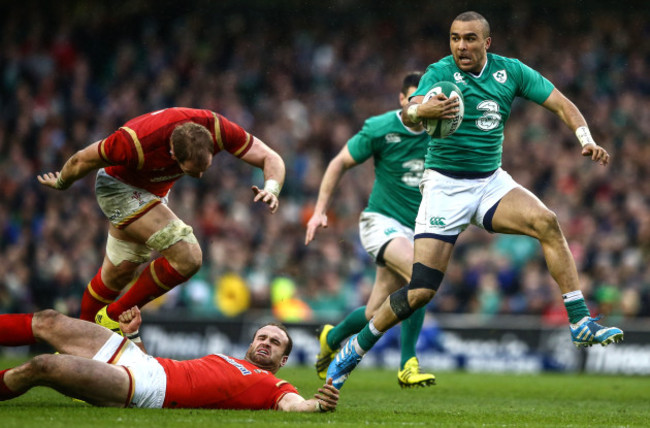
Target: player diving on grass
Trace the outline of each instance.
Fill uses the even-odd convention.
[[[374,162],[375,180],[367,206],[360,216],[359,227],[361,243],[377,265],[375,282],[366,306],[358,307],[336,326],[325,324],[319,332],[320,350],[316,363],[316,370],[320,379],[325,379],[328,366],[343,340],[361,330],[386,298],[409,282],[413,263],[413,228],[421,196],[418,186],[424,169],[424,156],[429,138],[421,124],[415,124],[411,129],[403,124],[401,110],[394,110],[368,119],[359,133],[352,137],[328,166],[322,179],[314,213],[307,224],[305,244],[309,244],[314,238],[319,227],[327,228],[328,224],[326,212],[340,179],[347,170],[372,158]],[[421,307],[401,325],[401,361],[397,376],[399,385],[404,387],[435,385],[435,375],[428,373],[420,373],[418,360],[416,356],[416,344],[425,318],[425,308]],[[421,76],[420,72],[411,72],[404,77],[399,97],[402,107],[408,102],[408,98],[417,88]]]
[[[47,310],[29,314],[0,314],[0,346],[23,346],[40,342],[49,344],[60,353],[40,355],[15,368],[0,370],[0,401],[16,398],[35,386],[47,386],[61,393],[97,406],[152,408],[204,408],[261,410],[269,409],[293,412],[322,412],[335,410],[339,398],[338,391],[327,381],[310,400],[303,398],[291,384],[276,377],[276,373],[286,363],[292,348],[292,341],[284,325],[273,323],[265,324],[256,331],[244,358],[240,359],[222,354],[212,354],[198,359],[181,361],[148,356],[138,332],[142,318],[136,305],[118,316],[123,337],[101,326],[83,320],[70,318],[53,310]]]
[[[428,67],[410,101],[403,109],[406,125],[413,125],[430,118],[439,119],[458,111],[458,98],[437,97],[421,105],[424,94],[438,81],[451,81],[460,88],[465,102],[464,119],[456,132],[445,139],[431,139],[425,159],[425,170],[420,187],[423,195],[415,226],[414,264],[411,280],[408,285],[390,295],[359,334],[352,337],[335,357],[327,370],[327,379],[332,378],[336,387],[340,388],[364,355],[390,327],[409,317],[433,298],[441,283],[457,238],[471,223],[491,232],[528,235],[539,240],[550,273],[560,288],[568,316],[571,339],[576,346],[606,345],[623,340],[623,332],[620,328],[600,326],[590,314],[581,290],[576,266],[555,214],[534,195],[517,183],[500,167],[505,124],[515,97],[522,97],[541,105],[555,114],[575,133],[581,146],[581,154],[604,166],[608,164],[610,154],[595,142],[579,109],[544,77],[518,60],[487,53],[491,43],[489,23],[477,12],[465,12],[455,18],[450,29],[450,55]]]
[[[96,274],[89,283],[82,298],[80,318],[98,323],[118,332],[117,316],[134,305],[140,307],[185,281],[198,271],[202,263],[202,251],[191,227],[178,218],[167,205],[169,192],[175,181],[185,174],[199,179],[211,164],[214,156],[224,151],[263,171],[265,182],[263,189],[253,186],[254,200],[266,203],[273,214],[279,207],[278,197],[285,178],[285,166],[281,157],[263,142],[224,117],[209,110],[185,108],[168,108],[139,116],[129,121],[109,136],[77,152],[66,162],[60,172],[38,175],[39,183],[62,191],[92,171],[97,170],[95,188],[98,204],[110,222],[104,261]],[[148,262],[154,250],[160,255],[136,276],[140,264]],[[122,290],[133,281],[132,286],[116,301]]]

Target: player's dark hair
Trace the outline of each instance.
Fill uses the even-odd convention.
[[[412,71],[414,72],[410,72],[404,77],[401,90],[402,94],[407,95],[408,89],[411,87],[418,87],[420,80],[422,76],[422,72],[416,71]]]
[[[188,160],[202,162],[207,162],[209,156],[213,156],[214,148],[212,137],[207,128],[199,124],[192,122],[188,122],[176,127],[172,132],[171,139],[174,155],[180,164]]]
[[[283,354],[285,356],[289,356],[292,350],[293,344],[292,339],[286,327],[282,324],[278,322],[269,322],[259,327],[254,333],[253,336],[253,341],[256,336],[258,331],[262,328],[268,326],[274,326],[278,328],[284,332],[288,338],[288,342]]]
[[[480,14],[476,12],[472,11],[467,11],[458,15],[453,21],[461,21],[465,22],[474,21],[480,21],[483,27],[483,37],[486,38],[490,37],[490,26],[487,20]]]

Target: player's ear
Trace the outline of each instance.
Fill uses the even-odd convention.
[[[492,41],[491,37],[487,37],[485,40],[485,50],[488,50],[491,45],[491,41]]]
[[[177,159],[174,152],[174,146],[173,142],[170,137],[170,145],[169,143],[170,148],[170,152],[169,152],[173,160],[177,161]]]
[[[286,363],[288,360],[288,356],[286,355],[284,355],[281,360],[280,363],[280,367],[283,367]]]
[[[399,95],[399,101],[401,106],[404,106],[408,101],[406,95],[404,93],[400,92]]]

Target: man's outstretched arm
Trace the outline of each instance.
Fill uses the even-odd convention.
[[[313,214],[309,220],[306,227],[305,245],[308,245],[315,237],[316,232],[319,227],[328,227],[326,212],[332,198],[334,192],[345,172],[358,164],[352,157],[346,144],[337,155],[337,156],[330,161],[322,179],[317,200]]]
[[[68,159],[62,168],[60,172],[54,172],[44,173],[37,176],[38,181],[44,185],[59,190],[65,190],[76,181],[82,178],[92,171],[109,165],[99,156],[98,149],[99,142],[95,142],[89,146],[77,152]]]
[[[339,391],[332,386],[332,380],[328,379],[327,381],[311,399],[305,399],[300,395],[293,393],[289,393],[282,397],[278,404],[278,409],[283,411],[292,412],[325,412],[335,410],[339,399]]]
[[[276,212],[279,206],[279,194],[284,183],[286,171],[284,162],[280,155],[256,137],[253,137],[253,145],[241,159],[251,165],[259,168],[263,171],[265,182],[264,188],[260,189],[256,186],[251,187],[254,194],[254,202],[261,201],[268,205],[272,213]]]
[[[591,161],[598,162],[604,166],[608,164],[610,156],[606,150],[595,142],[590,132],[585,119],[577,106],[556,88],[555,88],[544,102],[542,106],[556,114],[576,135],[582,147],[582,155],[586,157],[591,157]]]

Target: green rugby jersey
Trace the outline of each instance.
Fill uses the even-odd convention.
[[[372,156],[374,160],[375,178],[372,191],[370,195],[368,205],[364,211],[380,213],[396,220],[408,227],[413,229],[421,197],[419,186],[424,167],[424,156],[430,137],[423,131],[417,133],[409,129],[402,123],[400,115],[401,110],[396,110],[372,117],[366,120],[362,129],[347,142],[348,149],[353,159],[359,164],[364,162]]]
[[[478,77],[460,70],[456,65],[451,55],[429,66],[420,81],[418,89],[412,96],[425,95],[434,84],[440,81],[449,81],[455,83],[462,92],[465,104],[464,119],[457,131],[446,139],[430,139],[425,160],[425,168],[434,168],[462,172],[486,172],[494,170],[501,166],[502,148],[504,136],[504,126],[511,112],[511,106],[516,96],[541,104],[546,100],[554,88],[553,84],[536,71],[527,66],[518,60],[488,53],[486,67]]]

